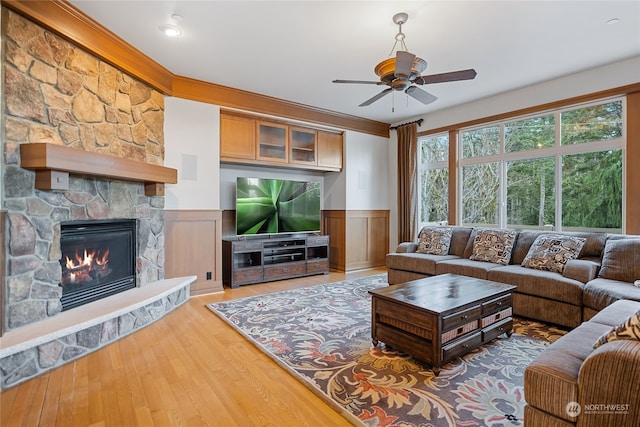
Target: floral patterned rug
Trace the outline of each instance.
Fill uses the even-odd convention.
[[[402,353],[385,349],[384,344],[373,347],[371,341],[371,304],[369,290],[387,285],[385,274],[357,279],[210,304],[209,308],[241,333],[279,364],[308,386],[356,425],[375,426],[522,426],[524,405],[523,384],[524,369],[551,342],[563,335],[565,331],[536,322],[518,319],[514,323],[514,333],[509,339],[504,335],[460,358],[443,366],[439,376],[435,377],[430,369]]]

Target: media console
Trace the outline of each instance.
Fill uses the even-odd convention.
[[[279,234],[265,237],[236,237],[223,239],[223,283],[225,287],[235,288],[239,286],[317,274],[329,274],[329,236],[324,235],[302,234],[283,235]]]

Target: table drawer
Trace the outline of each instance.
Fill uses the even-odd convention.
[[[405,323],[412,324],[430,330],[434,330],[435,328],[434,316],[427,313],[409,309],[404,305],[395,303],[378,298],[374,294],[373,299],[373,310],[377,317],[384,316],[391,318],[400,319]]]
[[[275,265],[264,267],[264,280],[272,279],[285,278],[296,275],[302,275],[306,273],[306,263],[288,263],[281,265]]]
[[[442,334],[442,345],[474,330],[478,329],[478,320],[473,321],[446,332]]]
[[[508,307],[512,307],[512,298],[511,293],[495,299],[486,302],[482,304],[482,311],[483,315],[485,315],[501,311]]]
[[[506,318],[499,322],[493,323],[490,327],[482,329],[482,341],[487,342],[493,339],[506,332],[511,331],[513,326],[513,322],[511,318]]]
[[[442,331],[448,331],[457,327],[468,323],[471,321],[479,319],[481,315],[482,310],[480,305],[477,305],[444,317],[442,319]]]
[[[485,328],[494,323],[498,322],[498,321],[512,316],[512,309],[513,308],[509,307],[505,309],[496,313],[491,314],[481,319],[481,328]]]
[[[318,260],[313,260],[315,261],[308,261],[307,264],[307,273],[309,273],[328,272],[329,268],[329,264],[327,260],[322,261]]]
[[[466,336],[443,347],[442,352],[442,358],[444,364],[458,357],[467,353],[473,349],[479,347],[482,343],[482,335],[481,330],[468,336]]]
[[[233,283],[238,284],[244,284],[258,282],[263,280],[262,272],[262,268],[254,268],[252,269],[246,269],[238,270],[233,273]]]

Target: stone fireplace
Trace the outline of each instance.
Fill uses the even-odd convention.
[[[7,279],[5,306],[5,330],[11,330],[58,315],[63,310],[61,281],[62,277],[60,240],[62,223],[75,221],[129,219],[137,221],[135,272],[136,287],[164,278],[164,197],[145,195],[144,183],[82,175],[70,175],[67,189],[60,191],[40,190],[35,186],[35,173],[20,166],[20,145],[40,142],[162,166],[164,153],[164,98],[162,94],[14,12],[3,8],[3,32],[4,54],[2,61],[4,79],[3,168],[3,204],[8,222]]]
[[[0,389],[14,385],[78,358],[148,325],[188,301],[190,285],[196,277],[164,279],[164,197],[162,191],[148,191],[146,181],[135,178],[135,169],[162,166],[164,156],[164,95],[7,8],[2,7],[2,63],[4,119],[2,123],[2,208],[6,213],[6,286],[4,290],[4,333],[0,338]],[[42,171],[25,166],[22,147],[39,145],[88,154],[110,165],[113,158],[126,173],[94,173],[92,165],[79,169],[68,169],[63,188],[41,186]],[[115,281],[118,294],[95,297],[94,292],[106,277],[110,283],[113,258],[108,259],[106,270],[83,271],[92,250],[101,260],[92,262],[97,270],[106,262],[105,249],[93,247],[116,244],[110,237],[101,237],[87,246],[87,258],[76,240],[78,229],[98,225],[110,227],[129,223],[125,245],[109,249],[110,256],[127,252],[126,271]],[[76,281],[81,276],[86,278],[83,292]],[[104,235],[111,236],[122,233],[111,228]],[[85,301],[76,307],[78,292]]]

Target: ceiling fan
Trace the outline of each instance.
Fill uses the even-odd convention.
[[[402,32],[402,26],[408,19],[408,13],[398,13],[393,16],[393,22],[399,26],[399,30],[395,37],[395,41],[391,54],[399,43],[402,50],[396,50],[396,55],[385,60],[376,65],[374,72],[380,77],[380,81],[344,80],[333,80],[333,83],[372,84],[390,86],[358,106],[362,107],[369,105],[393,91],[403,91],[408,95],[426,105],[436,101],[437,97],[416,86],[428,84],[474,79],[478,73],[473,69],[469,69],[430,75],[420,75],[428,67],[425,60],[407,51],[404,40],[405,36]]]

